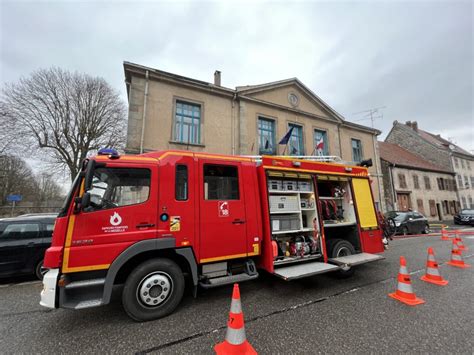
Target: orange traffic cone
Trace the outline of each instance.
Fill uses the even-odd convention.
[[[448,284],[447,280],[443,279],[439,272],[438,264],[436,262],[434,256],[433,248],[429,247],[431,248],[428,248],[428,257],[426,265],[426,274],[420,278],[422,279],[420,280],[441,286],[444,286]]]
[[[458,232],[460,231],[456,230],[455,233],[455,237],[454,239],[457,243],[458,247],[460,251],[466,251],[467,249],[467,248],[463,243],[462,239],[459,234]]]
[[[217,355],[230,354],[228,355],[237,354],[248,355],[257,354],[253,347],[247,342],[246,338],[244,322],[244,318],[241,306],[239,287],[237,283],[234,286],[231,305],[228,322],[227,323],[227,330],[224,342],[217,344],[214,348]]]
[[[460,250],[456,241],[454,239],[452,245],[451,260],[446,263],[452,266],[462,268],[466,268],[470,267],[470,265],[465,263],[464,262],[462,258],[462,254]]]
[[[451,240],[451,239],[448,234],[446,230],[444,224],[441,229],[441,240]]]
[[[407,269],[406,264],[406,259],[402,256],[400,256],[400,267],[398,275],[398,282],[397,289],[395,293],[390,293],[389,296],[401,302],[411,306],[414,306],[425,303],[425,301],[419,298],[417,298],[412,288],[410,276]]]

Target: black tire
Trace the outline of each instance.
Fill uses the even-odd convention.
[[[349,242],[345,240],[340,239],[336,239],[331,241],[329,250],[329,254],[331,258],[336,258],[355,254],[355,249],[353,245]],[[333,274],[339,278],[347,278],[353,275],[355,271],[354,267],[349,267],[346,269],[342,269]]]
[[[144,262],[136,267],[129,275],[126,281],[122,294],[122,303],[125,311],[134,321],[148,321],[164,317],[172,313],[179,304],[183,296],[185,284],[183,273],[179,266],[173,261],[169,259],[153,259]],[[157,303],[156,305],[151,303]]]
[[[430,229],[428,224],[426,224],[422,232],[422,234],[428,234],[430,233]]]
[[[42,269],[43,264],[44,260],[42,258],[40,261],[39,260],[35,266],[34,272],[36,277],[40,280],[43,280],[43,274],[41,269]]]

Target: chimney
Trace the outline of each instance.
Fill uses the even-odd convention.
[[[214,73],[214,85],[219,86],[221,86],[221,72],[217,70]]]
[[[418,126],[417,121],[413,121],[412,124],[412,126],[411,126],[414,131],[418,132]]]
[[[411,121],[406,121],[406,125],[411,128],[412,128],[412,124]]]

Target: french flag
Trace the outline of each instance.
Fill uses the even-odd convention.
[[[318,153],[318,155],[323,155],[324,147],[324,142],[323,137],[322,135],[316,145],[316,149]]]

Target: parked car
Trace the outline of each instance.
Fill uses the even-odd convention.
[[[56,215],[52,214],[46,215],[33,215],[10,218],[0,219],[0,277],[4,277],[27,274],[35,274],[39,279],[43,279],[41,271],[45,250],[50,246],[53,232]]]
[[[401,234],[405,235],[412,234],[418,234],[422,233],[426,234],[430,232],[429,221],[421,213],[414,211],[390,211],[385,214],[385,217],[393,219],[395,222],[396,230],[396,234]]]
[[[474,225],[474,209],[462,209],[459,213],[454,216],[454,223],[457,224],[465,224]]]

